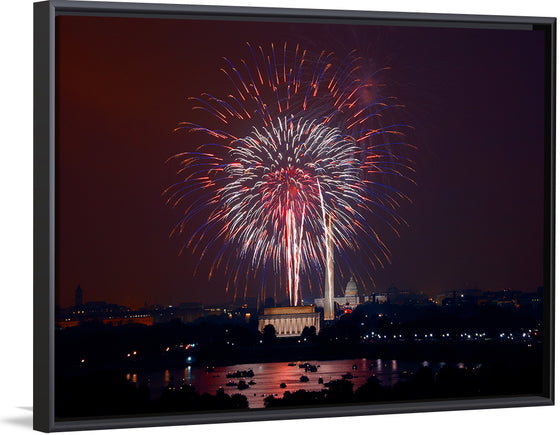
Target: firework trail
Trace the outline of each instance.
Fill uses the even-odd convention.
[[[392,186],[391,179],[411,180],[411,160],[394,151],[407,148],[402,132],[406,126],[397,124],[383,125],[385,111],[399,106],[393,97],[373,98],[376,76],[364,77],[360,58],[353,51],[340,61],[331,53],[324,51],[314,57],[298,45],[290,50],[287,45],[264,47],[247,44],[248,56],[235,64],[225,57],[222,71],[230,81],[230,93],[218,96],[208,93],[190,98],[194,105],[193,110],[204,112],[212,125],[208,127],[189,122],[181,123],[177,129],[191,133],[193,138],[208,137],[195,150],[172,156],[180,162],[181,181],[164,191],[172,205],[187,204],[184,216],[173,230],[189,234],[183,248],[199,252],[201,261],[212,246],[221,246],[210,271],[210,278],[217,268],[223,267],[236,290],[240,281],[245,281],[245,295],[249,280],[259,281],[261,299],[268,279],[277,280],[294,306],[301,302],[302,277],[307,277],[308,287],[323,280],[329,238],[339,260],[357,277],[372,279],[371,271],[389,261],[389,252],[371,223],[381,223],[395,230],[404,221],[396,212],[405,195]],[[206,219],[202,225],[193,229],[189,224],[194,217],[203,215]]]

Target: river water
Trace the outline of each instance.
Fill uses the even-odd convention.
[[[354,385],[355,389],[366,382],[368,377],[375,376],[383,386],[391,386],[403,379],[403,372],[415,371],[422,365],[430,365],[426,362],[418,363],[389,360],[348,359],[346,360],[320,361],[315,360],[305,361],[318,367],[316,372],[311,372],[299,367],[300,361],[295,361],[291,364],[284,362],[242,364],[219,367],[215,367],[213,371],[207,372],[204,367],[188,366],[181,370],[170,370],[148,373],[128,373],[127,378],[139,385],[148,383],[152,399],[159,398],[164,388],[171,383],[176,386],[183,384],[189,384],[195,387],[197,392],[215,394],[217,389],[223,388],[227,394],[232,395],[238,393],[245,395],[248,400],[250,408],[264,408],[264,398],[271,395],[281,398],[286,390],[292,392],[302,389],[309,391],[319,391],[327,387],[319,383],[319,377],[326,383],[332,380],[342,379],[342,375],[350,373],[354,376],[350,380]],[[238,382],[241,378],[248,383],[252,380],[256,383],[247,389],[241,390],[234,386],[227,386],[228,381]],[[226,378],[227,374],[251,369],[254,373],[254,377],[236,378]],[[308,376],[309,382],[303,382],[299,380],[302,375]],[[281,388],[280,383],[285,383],[287,388]]]

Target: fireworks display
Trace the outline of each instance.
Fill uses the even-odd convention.
[[[333,52],[311,53],[299,46],[291,47],[285,44],[255,47],[247,43],[247,58],[235,63],[225,57],[223,71],[231,87],[220,95],[206,93],[190,99],[206,125],[186,121],[176,128],[189,133],[189,151],[172,156],[180,162],[181,180],[165,191],[168,203],[186,208],[184,215],[173,231],[186,234],[184,248],[198,253],[199,263],[212,254],[209,277],[218,271],[228,276],[228,284],[237,293],[242,286],[246,295],[249,282],[259,287],[259,297],[264,298],[267,286],[282,289],[293,306],[301,303],[303,293],[324,280],[326,258],[332,254],[341,275],[343,268],[365,285],[366,280],[373,283],[372,271],[389,261],[389,249],[379,236],[378,225],[395,230],[405,221],[396,213],[400,203],[407,198],[396,186],[399,179],[410,181],[413,170],[404,133],[407,126],[385,121],[394,108],[400,107],[395,98],[380,95],[379,71],[367,71],[361,58],[353,51],[339,59]],[[191,225],[196,216],[205,216],[203,225]]]

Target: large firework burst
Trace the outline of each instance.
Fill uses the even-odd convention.
[[[334,53],[324,52],[314,56],[298,46],[289,50],[285,43],[279,47],[254,47],[248,44],[248,59],[235,64],[224,57],[225,66],[222,70],[231,84],[231,90],[218,97],[209,93],[190,99],[195,103],[193,109],[209,113],[214,120],[211,127],[188,122],[181,123],[178,128],[191,133],[197,132],[209,137],[193,150],[172,156],[180,161],[182,180],[164,191],[173,205],[189,201],[184,216],[173,230],[189,234],[183,248],[192,248],[203,260],[212,245],[222,244],[209,271],[210,276],[218,269],[226,273],[237,291],[239,281],[256,283],[262,297],[267,280],[274,279],[286,292],[291,304],[296,305],[302,300],[302,278],[307,278],[307,288],[322,280],[330,245],[337,257],[337,263],[342,264],[357,278],[372,279],[372,270],[389,260],[389,251],[374,227],[379,222],[395,230],[403,221],[396,212],[404,195],[392,185],[391,178],[409,178],[412,171],[410,160],[395,150],[409,146],[403,142],[403,125],[384,123],[384,111],[399,106],[393,97],[378,97],[376,72],[364,76],[361,59],[352,51],[338,62]],[[204,224],[193,229],[189,223],[196,215],[206,216]]]

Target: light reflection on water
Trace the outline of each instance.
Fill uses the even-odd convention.
[[[375,360],[359,359],[349,359],[347,360],[321,361],[313,360],[305,361],[317,366],[317,372],[306,372],[303,368],[299,368],[299,360],[294,367],[285,362],[242,364],[220,367],[215,367],[213,372],[207,372],[204,367],[188,366],[179,370],[167,370],[159,372],[139,373],[127,378],[139,385],[147,383],[150,388],[152,399],[158,399],[163,390],[170,382],[176,386],[183,383],[193,385],[197,392],[215,394],[217,389],[223,388],[227,394],[232,395],[238,393],[245,395],[248,400],[250,408],[264,408],[264,398],[272,394],[281,398],[286,390],[292,392],[302,389],[309,391],[319,391],[327,387],[319,383],[319,377],[326,383],[333,380],[341,379],[344,374],[350,373],[355,377],[349,380],[354,384],[355,389],[365,383],[369,376],[375,376],[383,386],[391,386],[403,379],[399,376],[403,371],[414,372],[421,366],[431,366],[427,361],[421,363],[405,362],[394,360],[384,361],[380,359]],[[228,378],[225,374],[253,369],[255,376],[251,378]],[[240,390],[235,386],[226,386],[228,381],[238,382],[243,379],[248,383],[252,380],[256,383],[246,390]],[[309,382],[299,382],[302,375],[309,377]],[[285,383],[287,388],[281,388],[280,383]]]

